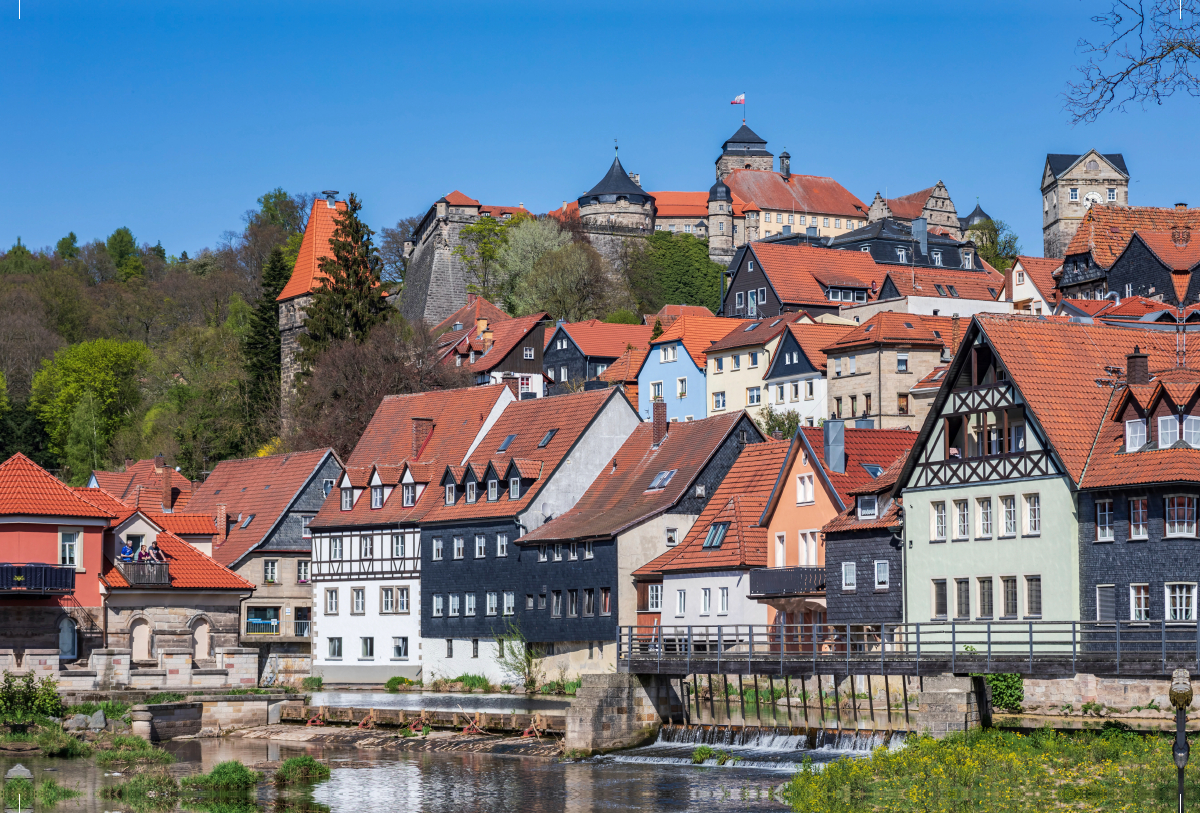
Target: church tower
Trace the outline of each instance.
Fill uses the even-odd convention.
[[[1128,206],[1129,175],[1122,153],[1103,154],[1092,150],[1081,155],[1065,154],[1047,154],[1042,177],[1044,256],[1048,258],[1062,258],[1088,209],[1093,205]]]
[[[766,150],[766,142],[743,123],[739,130],[722,145],[722,153],[716,161],[716,179],[721,182],[733,171],[739,169],[751,169],[771,171],[774,167],[774,155]]]

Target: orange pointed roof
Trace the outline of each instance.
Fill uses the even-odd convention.
[[[713,343],[721,340],[735,330],[742,330],[747,324],[759,320],[741,320],[719,317],[685,316],[680,317],[656,339],[651,342],[652,346],[669,342],[680,341],[688,352],[697,367],[703,370],[706,366],[706,352]]]
[[[318,198],[314,200],[302,242],[291,277],[277,298],[277,301],[284,301],[313,292],[324,277],[320,270],[320,260],[332,256],[329,243],[335,228],[335,217],[337,212],[346,210],[346,203],[338,200],[332,208],[325,199]]]
[[[51,475],[22,453],[16,453],[0,466],[0,516],[15,515],[82,517],[111,519],[115,516],[112,512],[93,503]]]

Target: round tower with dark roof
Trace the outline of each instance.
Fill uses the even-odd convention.
[[[734,225],[733,210],[733,195],[730,187],[720,179],[709,190],[707,205],[708,209],[708,235],[710,259],[718,262],[727,261],[732,258],[734,251],[733,229]]]
[[[766,142],[743,123],[739,130],[722,145],[722,153],[716,160],[716,177],[718,181],[724,180],[735,169],[751,169],[771,171],[774,167],[774,155],[766,149]]]
[[[654,197],[643,190],[624,169],[618,156],[614,160],[605,176],[589,191],[577,199],[580,219],[589,227],[615,227],[640,229],[648,232],[653,229],[654,213]]]

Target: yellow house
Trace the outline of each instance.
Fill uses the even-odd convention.
[[[781,339],[791,323],[813,323],[805,312],[783,314],[759,320],[741,321],[730,320],[733,327],[730,333],[706,349],[706,380],[708,416],[718,415],[745,409],[752,417],[757,418],[764,405],[768,403],[768,373]]]

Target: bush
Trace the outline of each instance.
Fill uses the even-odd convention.
[[[182,785],[186,787],[209,791],[220,791],[241,790],[254,787],[261,779],[261,774],[249,769],[240,762],[235,760],[218,763],[209,773],[183,778]]]
[[[319,676],[310,676],[302,679],[301,684],[305,690],[316,691],[321,691],[323,684],[323,677]]]
[[[707,760],[714,757],[717,753],[712,748],[706,745],[701,745],[692,752],[691,758],[693,764],[702,764]]]
[[[105,749],[99,752],[96,758],[97,764],[103,767],[110,767],[114,765],[151,764],[163,765],[172,763],[176,760],[170,753],[155,747],[140,737],[132,735],[118,735],[109,740]]]
[[[161,704],[181,702],[186,699],[186,695],[176,692],[161,692],[149,696],[145,702],[148,704]]]
[[[984,677],[991,690],[993,707],[1018,713],[1022,710],[1023,696],[1023,681],[1020,675],[1014,674],[989,674]]]
[[[30,807],[33,802],[34,789],[32,783],[27,778],[19,777],[4,782],[3,791],[4,808],[16,810],[19,804],[22,809]]]
[[[28,673],[19,679],[6,670],[0,683],[0,722],[10,725],[26,725],[32,723],[37,716],[54,717],[61,717],[66,709],[58,694],[56,681],[49,676],[37,681],[32,673]]]
[[[170,810],[175,808],[180,790],[179,783],[169,774],[164,771],[138,774],[123,782],[105,786],[100,791],[101,798],[122,801],[137,810],[155,809],[160,810]]]
[[[89,756],[92,748],[84,741],[66,732],[59,726],[53,726],[42,729],[38,734],[35,741],[44,754],[51,757],[76,758]]]
[[[285,760],[280,766],[274,777],[275,785],[302,784],[311,784],[329,778],[331,771],[328,767],[307,754]]]
[[[261,695],[270,694],[269,690],[261,688],[240,688],[226,691],[224,695],[231,696],[254,695]]]
[[[463,684],[465,688],[473,690],[477,689],[481,689],[486,692],[492,692],[494,687],[487,678],[479,675],[468,674],[464,674],[450,681]]]
[[[129,712],[130,704],[118,701],[106,700],[98,702],[91,701],[74,705],[66,708],[63,716],[70,716],[76,714],[82,714],[90,716],[100,709],[105,713],[106,718],[117,719],[124,717]]]
[[[397,692],[401,686],[409,686],[413,685],[413,681],[400,676],[392,676],[386,681],[385,686],[386,690],[390,692]]]

